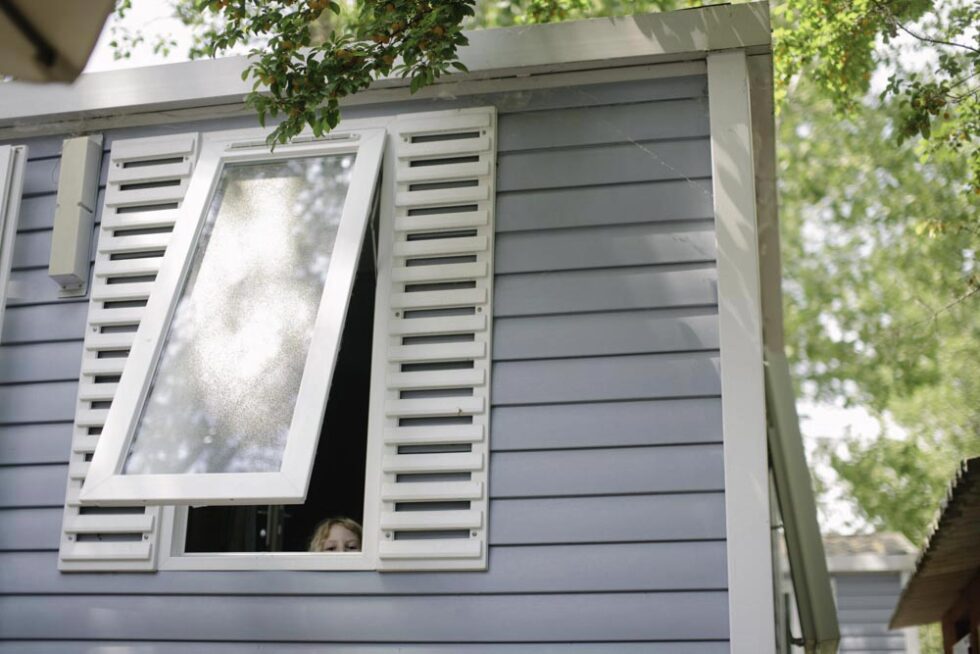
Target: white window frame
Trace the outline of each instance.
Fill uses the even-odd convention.
[[[2,328],[8,288],[10,281],[14,245],[19,219],[19,214],[27,160],[27,146],[0,146],[0,326]]]
[[[83,505],[113,506],[171,504],[240,505],[301,503],[305,498],[318,442],[321,418],[326,404],[353,280],[376,189],[386,135],[383,129],[345,129],[341,126],[325,139],[302,138],[269,151],[263,130],[238,130],[205,135],[198,164],[189,186],[182,210],[197,219],[178,221],[174,231],[102,433],[79,499]],[[222,170],[229,163],[268,162],[293,158],[351,153],[357,154],[302,379],[279,472],[130,475],[121,474],[167,332]]]
[[[378,553],[378,518],[374,508],[378,502],[376,477],[372,474],[372,463],[368,460],[364,494],[364,514],[360,552],[215,552],[189,553],[185,551],[189,506],[167,506],[162,511],[159,570],[377,570],[379,566]],[[372,449],[369,444],[368,451],[370,457]]]

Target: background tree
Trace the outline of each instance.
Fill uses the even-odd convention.
[[[779,154],[789,352],[804,397],[865,407],[901,428],[869,444],[845,438],[842,446],[822,452],[838,472],[867,521],[879,528],[899,531],[919,542],[959,457],[980,453],[980,337],[976,259],[980,237],[980,5],[970,0],[777,0],[773,1],[775,66],[780,143]],[[691,0],[372,0],[351,3],[322,0],[175,0],[178,15],[197,32],[194,54],[211,56],[249,47],[250,64],[243,74],[255,84],[247,100],[260,117],[279,120],[269,139],[283,143],[307,126],[320,135],[340,121],[340,101],[385,74],[408,77],[413,92],[462,67],[456,53],[467,42],[462,29],[675,9],[702,3]]]

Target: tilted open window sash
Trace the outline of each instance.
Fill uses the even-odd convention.
[[[271,154],[260,135],[238,132],[207,135],[177,223],[125,367],[81,493],[81,503],[91,505],[299,503],[305,499],[352,285],[374,197],[385,137],[384,130],[358,130],[280,146]]]

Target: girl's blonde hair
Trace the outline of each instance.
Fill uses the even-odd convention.
[[[322,552],[330,530],[334,525],[339,525],[344,527],[356,535],[359,541],[362,540],[362,528],[360,524],[351,518],[340,516],[324,519],[317,527],[311,539],[308,551],[313,552]]]

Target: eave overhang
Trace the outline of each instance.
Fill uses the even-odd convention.
[[[549,73],[579,71],[701,59],[709,52],[737,48],[745,49],[748,54],[763,54],[772,51],[768,6],[767,2],[732,5],[720,5],[674,12],[466,32],[471,44],[460,50],[460,59],[471,72],[449,75],[412,98],[439,97],[455,84]],[[251,89],[251,82],[240,79],[247,64],[246,57],[229,57],[81,75],[74,84],[39,86],[15,82],[4,83],[0,98],[0,128],[31,126],[36,134],[40,125],[102,117],[115,117],[196,107],[239,105]],[[408,99],[408,80],[392,77],[378,80],[369,90],[354,95],[349,103],[370,102],[372,94],[384,92],[384,101],[392,100],[390,90],[400,90]]]

